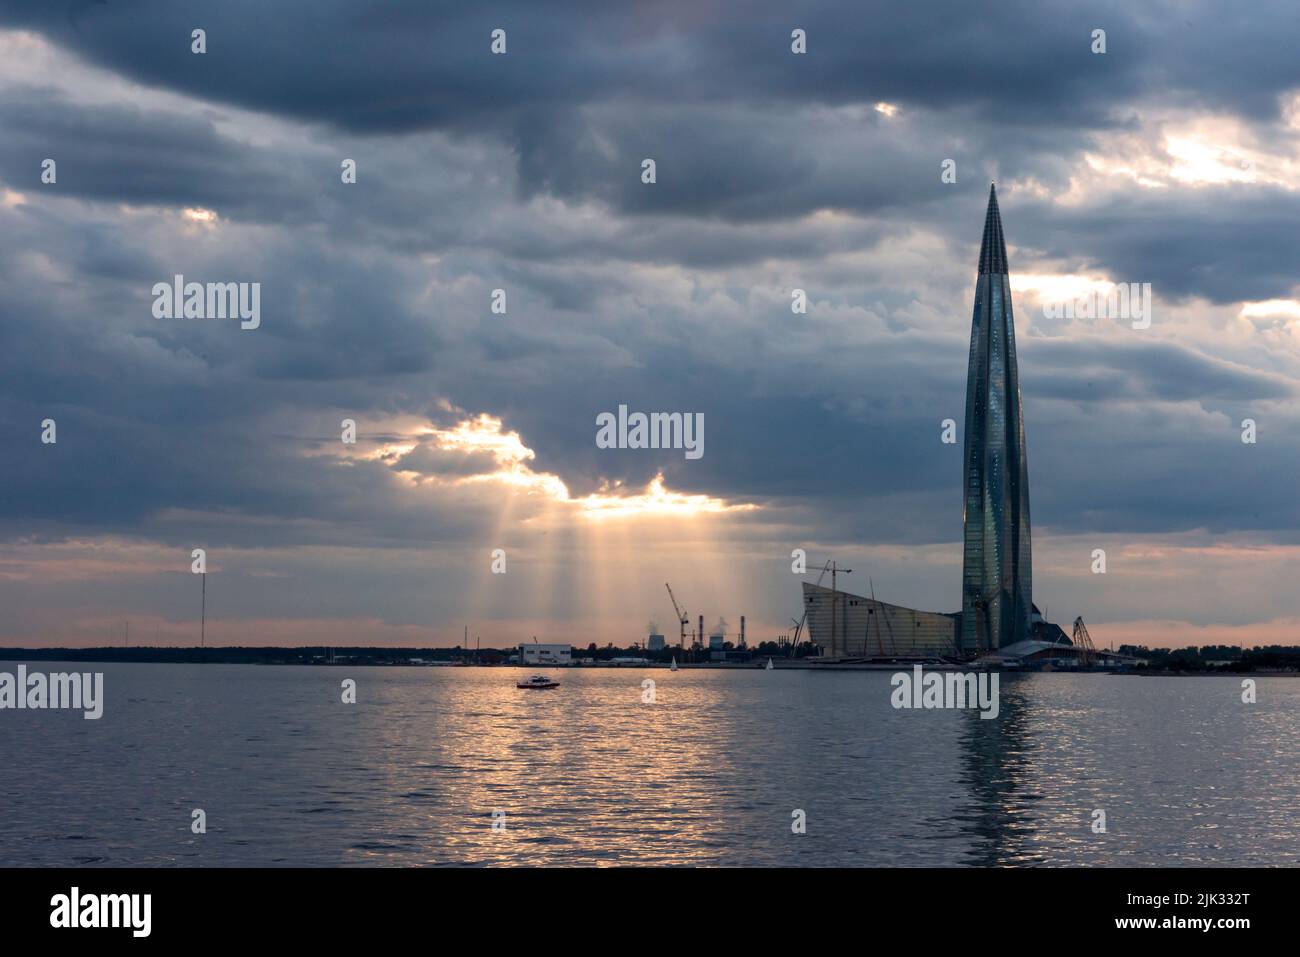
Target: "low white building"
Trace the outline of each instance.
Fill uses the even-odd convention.
[[[524,665],[536,665],[569,666],[572,662],[572,646],[567,644],[545,644],[531,643],[519,645],[520,663]]]

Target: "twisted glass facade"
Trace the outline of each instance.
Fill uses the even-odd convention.
[[[964,441],[964,543],[961,647],[971,652],[1001,647],[1029,638],[1032,601],[1032,573],[1027,461],[1015,347],[1014,328],[1005,242],[995,191],[991,186],[979,262],[969,358]]]

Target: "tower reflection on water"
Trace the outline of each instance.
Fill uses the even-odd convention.
[[[961,832],[971,838],[962,863],[977,866],[991,866],[1011,860],[1026,864],[1025,855],[1044,860],[1027,849],[1036,831],[1031,805],[1044,796],[1034,789],[1030,754],[1032,746],[1032,705],[1025,693],[1031,676],[1006,673],[1001,676],[999,720],[981,720],[977,710],[962,713],[959,733],[961,764],[958,779],[969,795],[953,816]]]

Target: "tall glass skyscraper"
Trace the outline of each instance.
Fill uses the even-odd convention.
[[[995,189],[991,186],[979,260],[969,358],[964,439],[964,545],[961,647],[969,651],[999,648],[1030,637],[1032,599],[1032,570],[1027,458],[1016,357],[1014,327],[1005,242]]]

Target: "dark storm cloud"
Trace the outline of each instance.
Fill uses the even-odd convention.
[[[1098,121],[1115,103],[1157,83],[1200,100],[1258,113],[1276,108],[1271,95],[1300,81],[1282,6],[1258,5],[1246,10],[1227,4],[1097,4],[1015,2],[983,5],[864,3],[847,13],[838,3],[703,5],[666,0],[625,7],[598,2],[496,3],[489,10],[452,4],[387,4],[363,7],[341,0],[293,7],[248,1],[196,6],[156,0],[131,4],[50,3],[43,0],[12,0],[4,9],[4,23],[42,31],[91,60],[146,84],[170,87],[208,99],[365,130],[406,130],[444,126],[479,128],[550,105],[597,102],[624,97],[662,103],[788,99],[846,103],[884,99],[935,108],[951,106],[1037,123],[1086,124]],[[508,29],[511,52],[505,57],[488,56],[488,34],[495,27]],[[793,26],[808,30],[810,54],[801,60],[787,56]],[[209,51],[203,61],[190,57],[189,34],[198,25],[208,31]],[[1108,30],[1108,57],[1092,56],[1087,37],[1096,26]]]
[[[450,4],[393,4],[364,9],[343,0],[311,4],[297,17],[284,5],[268,6],[251,0],[198,7],[160,1],[122,5],[62,4],[20,0],[5,5],[5,23],[41,31],[97,63],[150,85],[166,86],[208,99],[365,130],[407,130],[445,126],[479,128],[548,105],[595,102],[628,95],[651,101],[817,98],[834,104],[895,97],[919,104],[981,105],[1020,113],[1030,104],[1073,103],[1073,116],[1134,87],[1135,57],[1116,57],[1130,66],[1088,74],[1086,37],[1095,20],[1026,1],[986,7],[866,4],[847,17],[835,4],[746,4],[744,9],[658,1],[624,8],[593,1],[497,4],[489,11]],[[1111,22],[1117,41],[1146,51],[1161,28],[1157,15],[1139,24],[1119,3],[1096,13]],[[788,58],[790,29],[796,25],[810,31],[812,55],[801,61]],[[488,34],[495,26],[508,29],[511,53],[501,58],[488,56]],[[208,52],[202,61],[191,57],[188,36],[197,25],[208,31]],[[1075,60],[1076,69],[1063,69],[1062,56]]]
[[[40,31],[90,60],[140,82],[246,108],[367,133],[447,130],[494,133],[517,149],[521,189],[615,200],[631,211],[647,203],[627,160],[662,154],[680,173],[665,177],[667,208],[694,201],[714,215],[771,215],[773,187],[806,180],[829,154],[781,129],[787,150],[773,149],[778,117],[795,106],[890,103],[952,115],[965,137],[998,127],[1006,172],[1020,173],[1014,137],[1057,131],[1057,140],[1123,123],[1123,103],[1152,89],[1173,100],[1265,116],[1277,114],[1277,94],[1300,83],[1290,18],[1267,9],[1208,5],[1193,18],[1183,5],[1098,4],[1080,12],[1073,4],[870,4],[856,6],[849,17],[838,4],[747,3],[742,10],[667,2],[622,7],[593,2],[494,5],[490,11],[439,4],[392,4],[363,8],[341,1],[312,4],[296,17],[287,6],[245,2],[196,7],[158,1],[121,6],[30,2],[9,3],[0,21]],[[860,195],[810,190],[804,202],[867,205],[898,195],[898,181],[865,179]],[[762,111],[775,120],[771,126],[738,128],[728,114],[739,107]],[[509,31],[509,54],[491,56],[487,36],[498,25]],[[789,33],[794,25],[809,31],[809,54],[789,54]],[[208,30],[208,54],[191,55],[188,36],[196,25]],[[1089,32],[1099,26],[1108,30],[1108,54],[1091,54]]]
[[[919,98],[930,111],[890,122],[864,105],[857,116],[808,112],[811,104],[845,101],[851,91],[829,87],[774,114],[757,82],[722,111],[704,94],[672,107],[619,84],[575,91],[567,102],[557,96],[538,109],[496,115],[476,147],[437,144],[436,161],[452,178],[428,177],[429,142],[401,138],[327,145],[324,139],[305,152],[253,144],[217,131],[212,115],[182,115],[173,110],[71,103],[51,89],[16,87],[4,92],[0,115],[8,134],[0,145],[0,177],[18,189],[34,185],[44,156],[60,158],[61,194],[141,204],[203,205],[237,221],[323,224],[339,236],[411,252],[480,243],[485,250],[547,262],[612,258],[716,268],[775,257],[809,258],[836,248],[824,230],[798,228],[790,220],[822,208],[866,215],[849,242],[921,227],[955,238],[954,225],[979,214],[979,171],[1028,176],[1063,190],[1079,152],[1104,145],[1105,128],[1021,115],[986,123],[960,112],[961,83],[950,100]],[[1013,193],[1004,197],[1021,243],[1040,252],[1152,282],[1162,297],[1204,296],[1214,302],[1287,295],[1294,284],[1300,200],[1275,188],[1222,187],[1106,200],[1078,207],[1060,207]],[[513,187],[525,196],[547,194],[575,201],[598,201],[626,214],[611,236],[561,235],[501,212],[504,198],[491,193]],[[363,176],[352,191],[330,190],[342,155],[359,158]],[[596,292],[546,276],[556,302],[591,303]],[[956,188],[938,184],[939,161],[957,156],[962,176]],[[661,167],[653,190],[639,182],[639,159],[652,154]],[[1128,59],[1107,53],[1106,75],[1130,69]],[[924,48],[908,77],[928,75]],[[319,45],[302,41],[292,55],[307,58]],[[865,79],[856,94],[865,105],[874,95]],[[745,229],[756,222],[785,223],[783,228]],[[625,68],[597,57],[593,69]],[[484,54],[479,71],[504,58]],[[834,55],[845,55],[835,34],[829,38]],[[453,122],[431,121],[423,126],[459,129]],[[489,207],[468,200],[473,195],[493,197]],[[348,129],[346,116],[320,117]],[[216,101],[244,101],[205,89]],[[514,145],[514,164],[500,162]],[[92,42],[79,32],[72,44]]]
[[[547,187],[578,201],[590,192],[630,213],[601,236],[559,232],[526,216],[510,215],[499,149],[493,175],[485,175],[487,147],[437,145],[437,159],[456,179],[431,181],[424,173],[430,144],[401,140],[360,147],[362,178],[354,193],[335,188],[339,151],[317,143],[305,153],[253,147],[218,132],[212,119],[133,107],[74,104],[48,88],[16,88],[0,94],[0,116],[9,134],[0,145],[0,176],[16,189],[36,185],[42,157],[55,155],[61,164],[59,195],[146,205],[203,206],[232,221],[322,225],[340,239],[408,251],[482,247],[484,254],[565,266],[563,271],[506,266],[500,277],[531,282],[559,307],[588,308],[600,297],[602,285],[578,274],[575,264],[612,260],[721,268],[769,259],[812,259],[922,227],[951,238],[954,255],[974,244],[954,227],[978,217],[984,194],[966,181],[955,193],[937,185],[937,167],[928,135],[952,119],[930,117],[901,133],[882,128],[878,114],[845,132],[823,119],[822,126],[843,145],[836,160],[817,159],[815,145],[800,142],[793,117],[771,123],[739,113],[706,137],[667,136],[658,154],[665,173],[653,190],[641,185],[633,166],[616,175],[605,157],[587,166],[557,162],[565,180]],[[1117,198],[1078,207],[1060,207],[1012,192],[1003,202],[1023,246],[1082,268],[1102,268],[1127,281],[1148,281],[1166,302],[1196,295],[1217,303],[1288,296],[1296,281],[1300,198],[1267,186],[1246,192],[1239,186]],[[872,215],[834,231],[789,219],[818,208],[839,208]],[[707,166],[718,156],[734,156],[735,176],[712,177]],[[756,129],[756,141],[736,150],[715,149],[717,142]],[[745,228],[753,221],[782,222],[781,228]]]
[[[1271,401],[1292,398],[1296,395],[1294,384],[1282,377],[1224,362],[1168,343],[1126,343],[1056,339],[1033,339],[1021,347],[1026,369],[1021,381],[1038,397],[1079,401],[1129,402],[1136,399],[1157,402],[1201,401],[1206,403]]]
[[[1197,295],[1217,304],[1288,297],[1300,282],[1300,195],[1273,187],[1216,186],[1186,191],[1143,191],[1075,208],[1059,209],[1040,202],[1013,203],[1011,208],[1018,231],[1041,254],[1063,260],[1075,268],[1103,269],[1119,282],[1151,282],[1155,298],[1173,302]]]
[[[132,203],[207,207],[277,219],[290,211],[310,208],[310,195],[299,189],[293,202],[287,199],[282,183],[303,178],[281,168],[264,152],[252,151],[218,134],[209,119],[141,109],[130,105],[81,105],[67,102],[56,90],[31,86],[6,89],[0,96],[0,124],[7,133],[0,142],[0,169],[14,188],[39,188],[42,159],[56,158],[61,192],[81,197]]]

